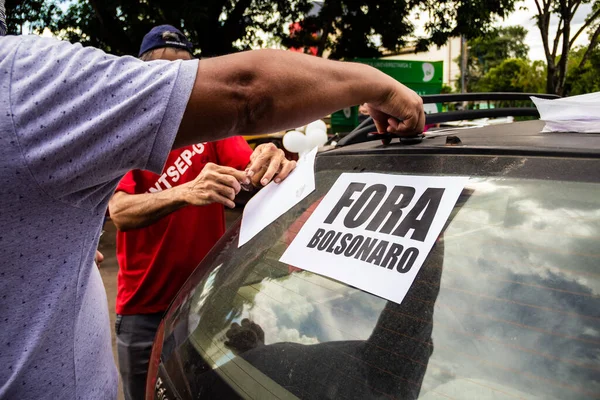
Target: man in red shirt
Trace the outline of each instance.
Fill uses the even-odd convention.
[[[116,331],[120,371],[126,399],[144,399],[146,376],[152,343],[162,315],[180,288],[204,257],[225,232],[224,206],[235,208],[234,199],[245,183],[257,186],[266,185],[274,176],[276,181],[284,179],[295,166],[295,162],[286,160],[282,152],[273,145],[261,145],[253,152],[242,137],[238,136],[214,142],[201,143],[171,151],[161,175],[141,170],[130,171],[121,181],[109,204],[110,215],[117,228],[117,256],[119,264]],[[147,61],[155,59],[192,59],[191,45],[179,30],[165,24],[153,29],[145,37],[140,50],[140,58]],[[249,179],[244,171],[251,162],[262,171]]]

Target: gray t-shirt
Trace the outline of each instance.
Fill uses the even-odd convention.
[[[160,173],[169,153],[193,86],[197,71],[197,61],[174,62],[160,61],[145,63],[131,57],[115,57],[98,50],[47,38],[6,36],[0,39],[0,399],[116,399],[117,373],[112,354],[106,293],[93,259],[108,201],[121,177],[130,169],[145,169]]]

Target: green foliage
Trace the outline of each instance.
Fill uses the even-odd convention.
[[[443,94],[448,94],[453,93],[453,89],[452,87],[445,84],[443,84],[442,88],[440,93]]]
[[[469,37],[476,37],[487,31],[497,17],[504,17],[514,9],[514,5],[518,0],[344,0],[324,0],[320,14],[305,19],[302,24],[307,31],[322,33],[319,40],[304,36],[295,40],[284,39],[285,44],[296,47],[300,45],[318,46],[318,53],[323,54],[326,50],[330,50],[330,57],[337,59],[351,59],[357,57],[377,57],[382,55],[382,51],[392,53],[400,50],[410,41],[414,40],[414,25],[410,14],[428,15],[428,21],[425,26],[427,37],[419,38],[416,44],[416,50],[423,50],[432,45],[444,45],[450,37],[462,35]]]
[[[414,27],[409,18],[410,5],[408,0],[382,0],[375,2],[371,0],[325,0],[319,14],[304,19],[301,24],[304,31],[311,32],[318,32],[321,39],[313,40],[305,36],[291,39],[283,37],[283,43],[288,46],[295,47],[314,45],[318,47],[318,55],[323,54],[326,50],[330,50],[330,58],[339,59],[351,59],[357,57],[371,58],[381,56],[381,48],[396,51],[404,46],[407,38],[413,33]]]
[[[522,92],[543,93],[545,84],[545,64],[541,61],[537,61],[531,62],[527,60],[513,58],[504,60],[497,66],[491,69],[483,76],[479,82],[480,91],[495,92]]]
[[[523,26],[510,26],[502,28],[495,28],[485,35],[474,39],[469,42],[469,66],[484,73],[497,66],[504,60],[510,58],[527,59],[529,48],[524,42],[528,32]]]
[[[597,45],[595,48],[590,50],[586,60],[582,59],[588,51],[588,47],[579,47],[572,51],[569,58],[568,70],[565,87],[566,95],[577,95],[600,91],[600,49]]]
[[[506,17],[518,0],[324,0],[318,15],[308,15],[313,6],[312,0],[51,0],[8,0],[7,7],[11,32],[19,34],[19,28],[26,20],[37,33],[45,27],[64,39],[98,47],[116,54],[136,54],[143,35],[154,25],[168,23],[182,28],[204,56],[213,56],[261,46],[264,35],[258,35],[259,31],[268,33],[267,37],[291,47],[316,46],[320,55],[327,51],[336,59],[351,59],[357,57],[378,57],[385,51],[398,51],[414,38],[414,26],[411,20],[411,13],[428,14],[430,18],[426,26],[427,37],[420,39],[417,43],[419,50],[431,45],[442,45],[451,37],[463,34],[469,38],[476,37],[487,31],[496,17]],[[288,28],[291,23],[300,21],[305,31],[293,38],[289,37]],[[61,3],[66,10],[60,8]]]
[[[21,34],[21,28],[26,22],[30,24],[30,28],[41,32],[44,27],[51,26],[57,15],[61,13],[55,1],[37,0],[7,0],[5,4],[6,10],[7,34]]]
[[[429,37],[422,40],[421,44],[426,46],[433,44],[440,46],[444,44],[449,37],[465,36],[469,40],[479,37],[491,30],[498,17],[504,19],[515,9],[515,4],[520,1],[506,0],[422,0],[414,2],[417,9],[430,17],[425,27]]]
[[[115,54],[137,54],[143,36],[154,26],[162,24],[171,24],[182,29],[204,57],[220,55],[248,49],[254,45],[260,46],[260,40],[255,33],[262,31],[281,36],[289,24],[300,19],[311,7],[309,0],[240,0],[236,1],[222,0],[148,0],[142,1],[118,0],[25,0],[19,6],[8,1],[7,8],[8,15],[13,15],[17,10],[20,17],[12,25],[12,32],[23,21],[32,21],[34,30],[39,31],[45,26],[58,36],[68,40],[98,47]],[[57,6],[60,1],[68,5],[65,13]]]
[[[502,28],[495,28],[483,35],[468,41],[467,76],[467,92],[473,92],[482,91],[480,81],[486,73],[499,65],[505,60],[510,58],[527,59],[529,48],[524,42],[527,34],[527,30],[520,26],[510,26]],[[460,66],[460,57],[455,60]],[[460,91],[460,79],[457,84]]]

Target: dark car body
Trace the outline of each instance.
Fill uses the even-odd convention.
[[[588,399],[600,397],[600,134],[541,133],[543,122],[531,121],[431,134],[411,143],[371,141],[343,147],[318,155],[315,166],[316,190],[242,247],[238,248],[239,221],[227,232],[186,283],[165,316],[156,340],[151,362],[148,398],[164,399],[295,398],[318,399],[457,399],[505,399],[525,398]],[[401,305],[330,279],[283,264],[278,259],[336,179],[345,171],[434,176],[467,176],[471,177],[438,239]]]

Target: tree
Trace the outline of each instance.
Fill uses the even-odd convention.
[[[598,45],[594,48],[586,47],[579,47],[573,50],[569,57],[568,71],[565,86],[565,95],[577,95],[600,91],[600,74],[597,72],[600,71],[600,49]]]
[[[290,47],[318,46],[318,56],[330,50],[330,58],[339,59],[351,59],[357,57],[380,57],[383,51],[395,52],[400,50],[410,41],[414,39],[414,24],[410,17],[414,13],[428,16],[428,21],[425,26],[427,37],[419,38],[416,43],[416,50],[421,51],[432,45],[442,46],[449,38],[464,35],[468,38],[478,37],[488,30],[497,17],[504,18],[512,11],[517,0],[334,0],[324,0],[320,12],[316,15],[305,18],[301,23],[303,30],[311,33],[320,32],[316,35],[299,35],[293,38],[282,38],[284,44]]]
[[[56,3],[43,0],[7,0],[5,5],[6,7],[6,13],[7,33],[12,34],[21,34],[21,28],[26,23],[30,23],[33,30],[42,31],[44,27],[51,26],[53,17],[60,11]]]
[[[528,58],[529,47],[524,42],[527,34],[527,30],[520,26],[508,26],[510,27],[495,28],[483,35],[473,39],[468,42],[467,77],[467,92],[478,92],[483,90],[479,84],[481,78],[493,68],[497,67],[505,60],[511,58],[524,59]],[[460,64],[460,57],[455,61]],[[461,89],[459,79],[458,84],[458,89]]]
[[[581,28],[575,32],[570,29],[576,13],[582,4],[589,4],[593,0],[535,0],[537,12],[536,18],[538,27],[540,31],[547,64],[546,92],[565,95],[565,85],[569,55],[578,37],[586,31],[590,31],[590,44],[589,49],[594,49],[600,37],[600,4],[598,0],[593,1],[591,13],[587,16]],[[558,18],[557,30],[552,41],[550,37],[551,20],[553,16]],[[590,55],[589,53],[582,58],[583,65]]]
[[[481,91],[492,92],[519,92],[544,93],[545,62],[538,60],[533,62],[523,59],[505,59],[497,66],[491,69],[481,78],[480,83]]]
[[[13,29],[25,21],[32,22],[35,32],[47,27],[58,36],[87,45],[93,45],[116,54],[136,54],[143,35],[154,25],[168,23],[181,27],[205,57],[243,50],[260,45],[260,32],[266,32],[289,47],[318,46],[318,56],[329,50],[333,59],[350,59],[356,57],[378,57],[386,50],[398,51],[410,40],[414,39],[414,25],[411,19],[412,13],[428,14],[427,36],[416,41],[419,51],[431,45],[443,45],[449,37],[460,35],[472,38],[486,32],[497,17],[505,18],[518,0],[326,0],[314,3],[310,0],[155,0],[134,1],[124,0],[8,0],[8,14],[15,12],[19,15],[12,23]],[[302,34],[297,33],[290,37],[289,25],[299,21]],[[320,5],[320,11],[314,15],[309,14],[315,4]],[[60,9],[59,3],[69,6],[65,12]]]
[[[282,36],[288,25],[307,13],[311,6],[310,0],[240,0],[236,1],[222,0],[181,0],[177,1],[161,0],[134,1],[128,0],[73,0],[68,2],[69,6],[64,13],[57,4],[65,0],[10,0],[7,4],[7,14],[19,16],[12,19],[11,29],[14,33],[19,24],[25,21],[32,22],[35,32],[47,28],[60,37],[72,41],[95,46],[115,54],[137,54],[142,38],[153,26],[161,24],[171,24],[181,28],[204,56],[215,56],[248,49],[254,44],[261,45],[257,32],[262,31]]]

